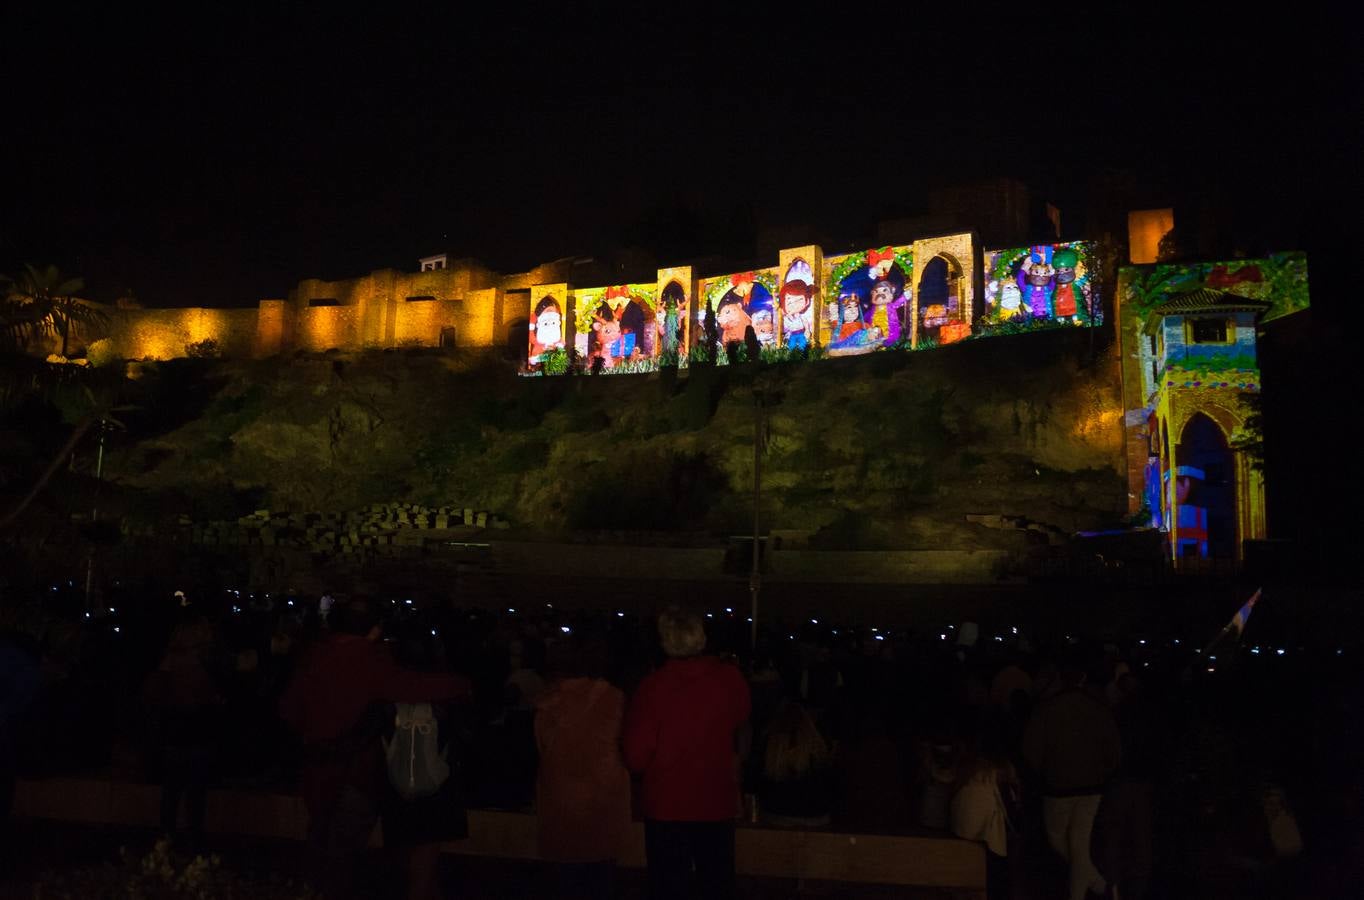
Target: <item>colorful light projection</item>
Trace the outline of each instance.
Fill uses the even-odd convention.
[[[1259,259],[1185,264],[1154,264],[1121,269],[1117,293],[1122,327],[1124,392],[1128,407],[1129,481],[1133,513],[1144,510],[1152,527],[1167,533],[1173,559],[1242,556],[1244,541],[1264,537],[1267,532],[1263,477],[1237,445],[1249,424],[1245,397],[1261,390],[1256,338],[1259,323],[1309,307],[1306,257],[1292,251]],[[1145,457],[1143,467],[1135,464],[1138,453]]]
[[[908,246],[878,248],[824,260],[829,273],[826,279],[831,295],[824,305],[825,351],[830,356],[857,355],[885,348],[908,345],[912,311],[913,250]]]
[[[1262,258],[1187,264],[1160,264],[1126,267],[1119,271],[1118,285],[1124,345],[1124,380],[1129,406],[1145,406],[1159,387],[1159,379],[1172,359],[1180,369],[1210,373],[1252,374],[1257,367],[1254,356],[1254,323],[1228,321],[1227,331],[1220,340],[1206,340],[1208,335],[1159,330],[1154,336],[1145,334],[1151,314],[1174,295],[1204,289],[1270,304],[1258,320],[1263,323],[1310,307],[1307,261],[1303,252],[1282,252]],[[1227,379],[1229,383],[1258,382],[1258,377]],[[1213,378],[1193,378],[1203,384],[1214,384]]]
[[[814,312],[816,288],[816,281],[812,267],[805,260],[797,258],[788,268],[783,277],[778,299],[781,317],[780,338],[781,346],[792,351],[806,351],[816,343]]]
[[[702,305],[700,312],[703,318],[696,346],[702,346],[709,341],[707,323],[713,321],[714,340],[720,349],[735,344],[744,345],[746,330],[751,326],[760,345],[764,349],[778,346],[776,297],[778,272],[775,267],[702,280],[699,289]],[[727,355],[717,352],[717,362],[724,365]]]
[[[1005,333],[1064,325],[1097,325],[1103,321],[1099,292],[1093,277],[1095,266],[1091,242],[1075,242],[986,251],[985,257],[986,283],[983,309],[979,322],[983,333]]]
[[[658,301],[655,284],[636,283],[576,291],[574,297],[575,325],[575,349],[579,359],[589,372],[634,372],[651,371],[657,367],[657,358],[664,345],[658,322]]]
[[[528,336],[529,343],[527,361],[531,367],[541,364],[543,353],[566,350],[565,317],[565,309],[560,299],[549,292],[541,295],[532,292]]]
[[[644,372],[703,358],[724,366],[732,357],[724,348],[743,346],[750,326],[766,360],[775,361],[819,347],[828,356],[858,355],[885,349],[926,349],[977,337],[1059,327],[1098,325],[1103,319],[1092,243],[1076,242],[987,251],[983,286],[971,234],[959,234],[823,258],[817,246],[782,252],[781,265],[695,281],[697,310],[689,309],[690,269],[661,270],[657,284],[632,284],[576,290],[571,300],[574,372]],[[530,357],[536,355],[538,323],[534,321]],[[531,307],[535,320],[546,311]]]

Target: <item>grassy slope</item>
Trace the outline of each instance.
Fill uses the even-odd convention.
[[[459,504],[497,511],[524,529],[544,534],[582,528],[742,532],[751,520],[753,385],[770,396],[770,451],[765,463],[765,515],[771,527],[810,531],[821,546],[908,547],[1008,546],[1019,536],[965,524],[967,513],[1023,515],[1069,530],[1117,521],[1125,508],[1117,385],[1110,356],[1088,365],[1088,334],[1057,333],[991,341],[927,352],[776,366],[592,378],[515,378],[503,368],[421,353],[385,353],[222,364],[179,376],[211,380],[213,393],[199,416],[117,450],[109,468],[121,484],[146,497],[176,496],[199,516],[232,516],[248,505],[293,510],[342,509],[395,500]]]

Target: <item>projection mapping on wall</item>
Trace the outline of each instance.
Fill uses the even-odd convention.
[[[527,374],[646,372],[703,360],[722,365],[749,358],[748,330],[762,359],[769,361],[857,355],[885,351],[918,351],[982,337],[1103,323],[1103,311],[1092,244],[1084,241],[980,251],[969,233],[825,257],[814,266],[797,256],[785,268],[769,267],[696,280],[694,310],[688,304],[692,286],[673,279],[661,284],[639,283],[572,290],[557,321],[553,305],[533,289]],[[573,339],[555,338],[556,321]]]
[[[1267,536],[1263,474],[1244,450],[1251,440],[1254,399],[1261,389],[1257,342],[1260,324],[1309,307],[1306,255],[1297,252],[1275,254],[1259,259],[1189,264],[1155,264],[1123,268],[1119,274],[1124,392],[1140,406],[1126,413],[1130,447],[1145,449],[1145,466],[1128,466],[1135,518],[1166,534],[1169,555],[1176,560],[1241,557],[1245,541]]]

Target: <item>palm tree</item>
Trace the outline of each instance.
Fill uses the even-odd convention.
[[[56,331],[62,338],[60,354],[67,356],[72,325],[103,325],[107,318],[103,311],[78,299],[75,295],[84,288],[83,278],[66,276],[53,264],[41,269],[26,264],[18,278],[10,279],[3,319],[5,329],[11,332],[6,341],[22,349],[38,331]]]
[[[48,305],[17,290],[13,285],[13,280],[0,274],[0,350],[8,352],[23,352],[34,338],[49,332],[51,326],[50,309]]]

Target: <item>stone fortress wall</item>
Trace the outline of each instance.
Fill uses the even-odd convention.
[[[334,281],[305,279],[284,299],[265,299],[254,309],[107,309],[109,323],[100,331],[113,345],[110,352],[127,359],[167,359],[189,355],[188,345],[212,339],[224,356],[265,357],[298,350],[315,352],[418,345],[432,347],[451,342],[470,347],[493,347],[506,343],[507,322],[518,313],[524,318],[524,289],[554,271],[552,264],[520,275],[502,276],[466,259],[442,269],[412,273],[383,268],[357,278]],[[513,298],[514,313],[509,311],[508,297]]]
[[[224,356],[263,358],[297,351],[356,350],[405,346],[493,348],[524,340],[524,333],[514,335],[515,326],[525,327],[532,298],[556,286],[568,291],[605,281],[601,265],[582,265],[591,261],[569,258],[540,265],[528,272],[506,275],[492,271],[473,259],[450,259],[441,268],[416,272],[381,269],[359,277],[333,281],[305,279],[284,299],[262,299],[255,309],[180,308],[176,309],[107,308],[108,325],[87,339],[107,337],[112,345],[105,353],[127,359],[168,359],[190,355],[187,346],[211,339]],[[951,250],[966,275],[967,302],[979,304],[981,244],[972,232],[914,241],[928,259],[942,246]],[[696,288],[704,275],[685,266],[658,269],[658,287],[682,278],[693,318],[697,315]],[[822,250],[814,246],[781,251],[779,261],[784,264],[797,255],[814,263],[817,278],[822,282]]]

